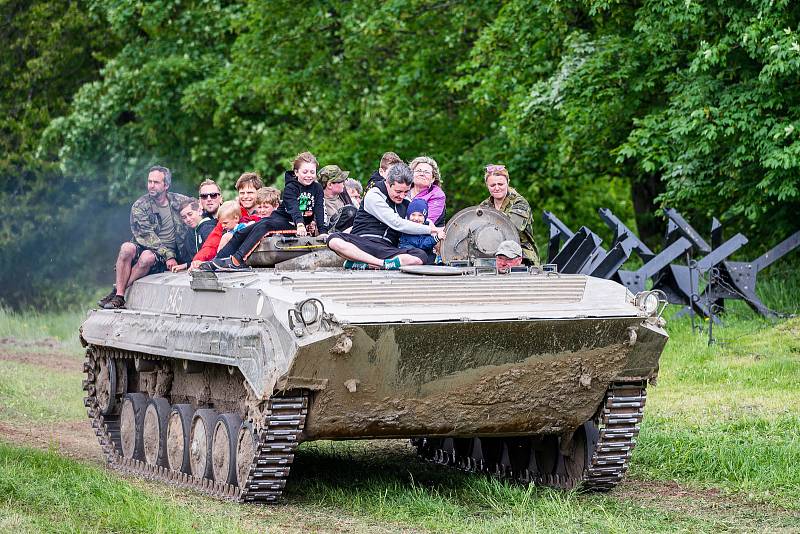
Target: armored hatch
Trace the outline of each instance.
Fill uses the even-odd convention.
[[[268,236],[262,239],[257,247],[248,258],[248,265],[255,267],[272,267],[279,263],[291,260],[306,254],[327,250],[325,242],[322,238],[309,236],[299,237],[292,232]]]
[[[475,206],[463,209],[454,215],[447,224],[445,229],[447,235],[441,245],[440,254],[444,263],[463,262],[474,264],[476,259],[494,258],[495,254],[500,243],[507,240],[511,240],[519,243],[519,236],[517,230],[508,218],[500,211],[490,207]]]

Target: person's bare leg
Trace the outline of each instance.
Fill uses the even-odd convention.
[[[127,287],[132,269],[131,263],[136,253],[136,246],[130,242],[126,242],[121,245],[116,264],[116,289],[117,295],[123,296]]]
[[[408,254],[400,254],[396,256],[400,261],[401,265],[422,265],[424,262],[419,258],[415,256]]]
[[[125,290],[132,285],[134,281],[148,274],[151,268],[156,263],[156,256],[151,250],[145,250],[140,256],[138,260],[131,269],[131,272]]]
[[[377,258],[363,251],[353,244],[345,241],[339,238],[334,238],[328,242],[328,247],[342,257],[351,260],[364,262],[375,267],[382,268],[384,264],[383,260]]]

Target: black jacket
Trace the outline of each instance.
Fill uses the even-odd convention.
[[[208,236],[213,230],[218,222],[216,218],[203,210],[203,217],[200,222],[196,229],[198,234],[200,238],[200,245],[206,240]]]
[[[366,210],[367,202],[366,194],[356,214],[351,232],[354,235],[383,239],[394,246],[397,246],[400,235],[399,231],[393,229]],[[383,200],[400,218],[405,219],[409,201],[405,198],[401,204],[396,204],[389,199],[385,181],[379,181],[373,185],[381,193],[385,200]],[[366,193],[370,194],[372,190]]]
[[[216,219],[203,212],[203,217],[197,227],[188,229],[185,235],[183,245],[179,251],[178,263],[190,263],[195,255],[197,254],[205,240],[215,227],[217,223]]]
[[[365,192],[376,185],[378,183],[384,181],[384,177],[380,175],[379,169],[373,172],[368,181],[365,190]]]
[[[286,183],[283,193],[283,198],[281,203],[274,213],[290,221],[296,225],[300,223],[307,225],[316,220],[317,227],[321,233],[327,230],[325,222],[324,194],[321,184],[315,181],[308,186],[304,186],[296,179]]]

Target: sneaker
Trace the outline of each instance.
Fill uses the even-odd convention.
[[[364,262],[351,260],[346,260],[343,266],[345,269],[358,270],[365,270],[369,268],[368,264]]]
[[[226,258],[216,258],[211,261],[215,268],[214,270],[223,272],[230,271],[250,271],[253,269],[243,262],[238,264],[234,263],[233,257],[228,257]]]
[[[198,270],[203,271],[216,271],[216,264],[212,261],[214,260],[208,260],[210,261],[205,261],[200,263],[198,267]]]
[[[399,270],[401,267],[401,263],[398,257],[393,258],[384,260],[384,269],[389,270]]]
[[[100,308],[104,308],[106,303],[113,299],[114,296],[116,296],[116,288],[115,284],[110,292],[110,293],[98,301],[98,307]]]
[[[123,296],[115,294],[103,307],[105,309],[121,309],[125,307],[125,300]]]

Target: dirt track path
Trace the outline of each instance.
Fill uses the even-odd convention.
[[[104,464],[103,456],[96,438],[87,421],[80,421],[60,423],[45,423],[39,422],[29,425],[0,422],[0,440],[21,446],[26,446],[44,450],[56,450],[62,455],[69,458],[79,460],[86,460],[99,465]]]
[[[50,370],[62,372],[82,372],[82,368],[83,360],[81,359],[56,352],[30,352],[21,350],[18,352],[12,352],[0,351],[0,361],[10,361],[32,365]]]

